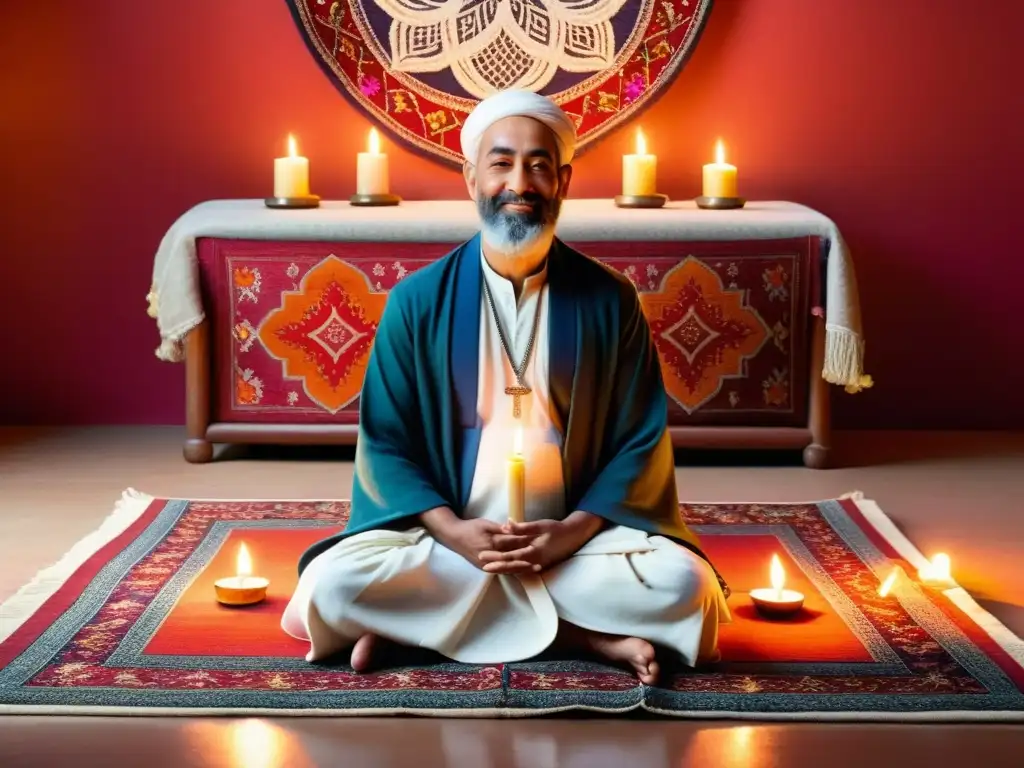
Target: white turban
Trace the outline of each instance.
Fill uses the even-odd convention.
[[[471,162],[476,162],[481,139],[486,130],[497,121],[511,116],[522,116],[535,119],[543,123],[553,132],[558,146],[560,163],[567,164],[572,160],[576,145],[576,132],[574,122],[562,109],[549,98],[528,90],[506,90],[490,96],[481,101],[468,116],[461,130],[461,146],[464,157]]]

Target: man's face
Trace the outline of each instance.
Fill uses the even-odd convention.
[[[476,202],[487,240],[493,247],[511,255],[527,247],[543,234],[554,229],[571,177],[571,166],[559,167],[557,143],[551,130],[541,122],[527,117],[514,116],[496,122],[486,131],[481,140],[478,155],[473,164],[467,164],[465,174],[469,193]]]

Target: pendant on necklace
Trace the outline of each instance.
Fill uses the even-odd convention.
[[[519,419],[521,415],[521,397],[530,394],[532,390],[528,387],[522,386],[505,387],[505,394],[513,397],[513,418]]]

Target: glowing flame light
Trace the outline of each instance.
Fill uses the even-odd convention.
[[[949,556],[944,553],[937,553],[932,558],[930,562],[919,570],[919,575],[922,580],[947,581],[951,581],[951,562]]]
[[[252,575],[252,561],[246,546],[243,542],[240,546],[237,558],[236,571],[238,577],[244,584],[244,579]]]
[[[289,134],[288,139],[288,145],[289,157],[297,157],[297,148],[296,141],[293,135]]]
[[[725,164],[725,152],[723,143],[721,139],[718,139],[716,146],[716,164]]]
[[[645,137],[640,129],[638,129],[636,139],[636,153],[639,155],[643,155],[647,154],[647,149]]]
[[[783,589],[785,582],[785,573],[780,560],[777,554],[773,554],[770,569],[770,579],[772,587],[777,592],[777,598],[781,601]]]
[[[378,133],[375,128],[371,128],[369,132],[368,143],[369,154],[380,154],[380,142]]]
[[[513,451],[516,456],[521,456],[523,449],[523,432],[521,426],[517,426],[514,433]]]
[[[880,587],[878,594],[882,597],[886,597],[889,593],[895,582],[899,574],[899,568],[895,567]]]

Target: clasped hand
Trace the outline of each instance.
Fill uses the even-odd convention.
[[[574,554],[593,536],[600,524],[596,517],[583,513],[575,513],[565,520],[543,520],[520,523],[509,521],[504,525],[485,520],[464,521],[466,535],[461,544],[462,554],[484,571],[497,574],[536,573],[544,570]]]

